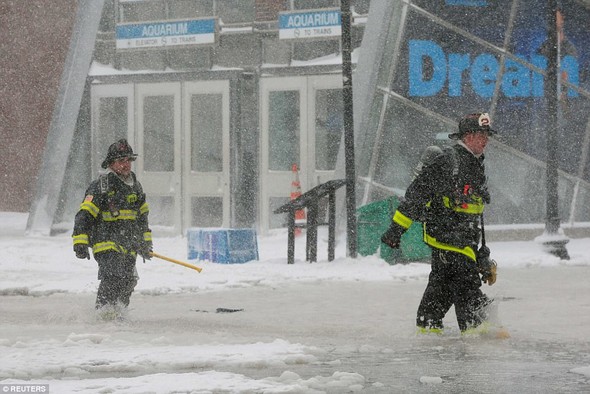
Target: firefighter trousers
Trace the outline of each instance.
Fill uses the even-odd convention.
[[[487,319],[486,307],[491,301],[480,289],[482,283],[475,262],[462,254],[437,249],[433,249],[432,254],[431,272],[429,276],[429,280],[417,312],[417,326],[428,328],[443,328],[443,319],[450,308],[454,305],[458,324],[461,331],[477,326]]]
[[[114,306],[118,305],[126,307],[129,305],[130,299],[136,285],[138,277],[135,265],[135,256],[108,251],[95,256],[99,266],[99,271],[98,278],[100,282],[97,293],[96,302],[96,308],[99,309],[106,305],[110,305]]]

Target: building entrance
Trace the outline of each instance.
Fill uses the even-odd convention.
[[[285,226],[285,217],[271,213],[289,200],[293,178],[292,165],[297,165],[303,192],[334,178],[336,160],[343,134],[342,78],[340,74],[331,75],[272,78],[261,79],[260,85],[261,121],[261,155],[260,186],[260,223],[261,231]]]
[[[146,192],[150,206],[150,223],[154,231],[171,234],[182,234],[187,227],[230,227],[229,126],[229,81],[216,81],[151,83],[92,86],[92,148],[93,177],[97,175],[102,161],[110,144],[120,138],[127,138],[139,156],[134,168]]]

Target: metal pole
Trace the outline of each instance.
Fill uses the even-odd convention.
[[[575,212],[577,203],[577,199],[579,192],[580,183],[584,173],[588,159],[590,147],[590,119],[589,117],[586,127],[585,135],[582,146],[582,152],[580,160],[578,166],[577,178],[575,184],[571,201],[570,214],[569,223],[573,226],[575,219]]]
[[[559,68],[559,44],[557,28],[557,0],[548,0],[547,18],[548,26],[548,43],[549,50],[547,54],[548,59],[547,68],[546,98],[548,119],[547,124],[547,152],[546,185],[547,190],[546,203],[546,219],[544,243],[548,248],[549,252],[563,259],[570,259],[565,246],[569,240],[559,235],[560,221],[558,207],[558,129],[560,125],[558,121],[560,88],[558,66]]]
[[[547,113],[548,117],[547,126],[547,156],[546,179],[547,184],[546,223],[546,229],[547,233],[557,233],[560,223],[558,215],[557,174],[557,128],[558,124],[557,119],[557,107],[558,103],[557,80],[557,44],[556,15],[555,17],[556,5],[556,0],[548,0],[548,44],[549,50],[547,54],[548,58],[546,92]]]
[[[357,252],[356,193],[355,188],[356,184],[355,165],[354,140],[353,98],[352,89],[351,43],[351,21],[350,0],[341,0],[341,29],[342,63],[343,85],[343,104],[344,136],[345,169],[346,187],[347,236],[348,256],[352,258],[357,258]]]

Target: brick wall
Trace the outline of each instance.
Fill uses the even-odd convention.
[[[70,36],[76,13],[77,0],[1,0],[0,6],[0,86],[0,211],[17,212],[27,212],[35,191],[37,175],[41,162],[64,62],[69,44]]]
[[[278,13],[289,9],[289,0],[256,0],[255,6],[256,8],[256,21],[260,22],[273,21],[278,19]]]

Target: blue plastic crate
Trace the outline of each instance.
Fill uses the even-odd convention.
[[[188,255],[188,260],[205,260],[218,263],[229,264],[244,263],[250,261],[259,259],[256,230],[252,229],[221,229],[199,228],[189,228],[187,231]]]

